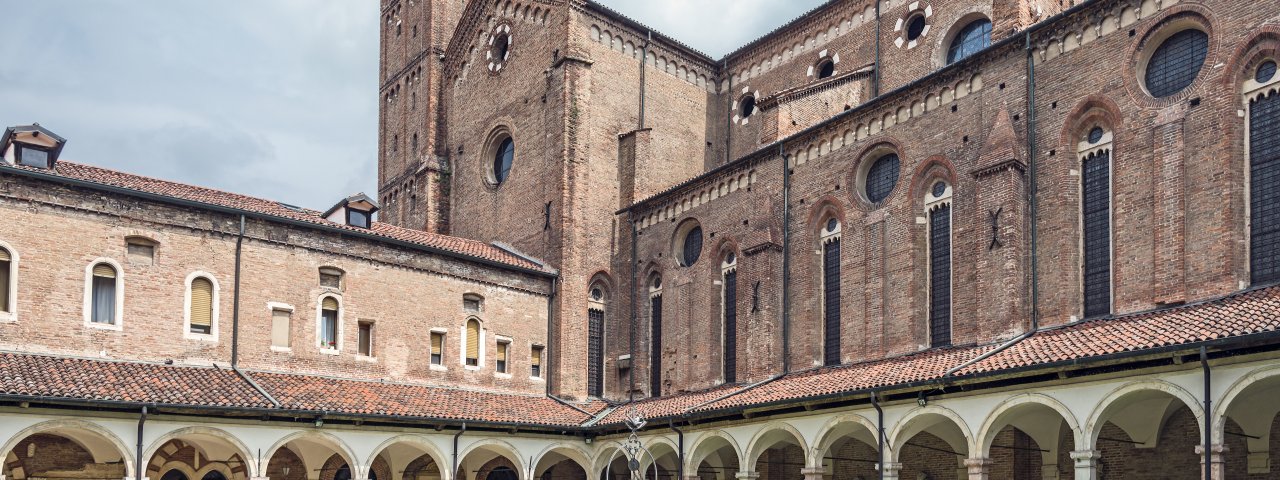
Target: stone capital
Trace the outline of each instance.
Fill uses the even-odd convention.
[[[801,469],[801,473],[803,476],[804,480],[824,480],[826,476],[826,469],[821,467],[815,468],[805,468]]]
[[[883,478],[886,480],[899,480],[899,473],[902,467],[902,463],[896,462],[885,462],[883,465]]]
[[[748,471],[740,471],[736,473],[735,478],[739,480],[755,480],[757,479],[762,475],[758,472]]]

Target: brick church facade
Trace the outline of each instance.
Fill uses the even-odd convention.
[[[0,238],[0,480],[57,479],[206,480],[467,480],[626,478],[701,480],[1280,478],[1280,316],[1280,5],[1230,0],[833,0],[721,58],[713,58],[603,6],[587,0],[382,0],[378,194],[347,196],[325,212],[61,160],[64,139],[40,125],[10,127],[0,139],[0,211],[9,221]],[[635,438],[642,455],[628,465],[629,415],[648,419]]]

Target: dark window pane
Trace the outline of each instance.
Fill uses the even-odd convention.
[[[494,161],[494,178],[496,182],[500,184],[508,178],[510,170],[512,166],[514,153],[514,144],[512,139],[506,138],[500,145],[495,154]]]
[[[916,15],[909,21],[907,29],[907,40],[917,40],[923,33],[926,23],[924,15]]]
[[[1099,127],[1095,127],[1089,132],[1088,137],[1088,141],[1092,144],[1097,143],[1101,140],[1105,133],[1103,129]]]
[[[932,211],[929,219],[930,259],[929,263],[930,271],[929,309],[931,346],[940,347],[951,345],[951,217],[950,205],[944,205]]]
[[[337,310],[322,310],[321,319],[321,346],[325,348],[336,348]]]
[[[98,276],[92,276],[92,302],[91,321],[94,323],[109,324],[115,324],[116,279]]]
[[[1262,83],[1269,81],[1273,78],[1277,71],[1277,64],[1273,61],[1267,61],[1258,67],[1256,72],[1255,79],[1257,82]]]
[[[1251,210],[1250,225],[1251,246],[1250,251],[1251,279],[1254,284],[1270,283],[1280,280],[1280,94],[1273,93],[1250,104],[1250,206]]]
[[[970,56],[990,46],[992,23],[986,19],[980,19],[965,26],[952,42],[948,51],[947,64],[954,63]]]
[[[703,244],[703,237],[701,227],[695,227],[686,234],[683,244],[683,256],[682,258],[684,266],[692,266],[699,259]]]
[[[45,150],[20,146],[17,150],[18,157],[18,163],[21,165],[45,169],[49,168],[49,152]]]
[[[370,228],[370,214],[364,211],[347,208],[348,218],[348,223],[349,225],[361,228]]]
[[[899,158],[896,154],[888,154],[876,160],[867,173],[865,190],[868,200],[874,203],[879,203],[889,196],[896,184],[899,174],[900,163]]]
[[[818,77],[820,79],[824,79],[833,76],[834,72],[834,63],[831,61],[826,61],[821,64],[819,68]]]
[[[1100,152],[1085,159],[1082,170],[1082,211],[1084,259],[1082,272],[1084,301],[1084,314],[1086,318],[1111,313],[1111,305],[1110,180],[1110,152]]]
[[[724,377],[726,383],[736,383],[737,323],[737,290],[736,271],[732,271],[725,274],[724,279],[724,340],[723,345]]]
[[[754,112],[755,108],[755,98],[752,96],[745,96],[741,101],[740,116],[744,118],[751,116]]]
[[[656,397],[661,395],[661,372],[662,364],[661,360],[662,350],[662,296],[655,296],[651,300],[650,374],[650,395]]]
[[[1158,98],[1171,96],[1181,91],[1193,83],[1206,59],[1208,44],[1208,37],[1206,33],[1195,29],[1189,29],[1177,33],[1167,39],[1156,49],[1148,63],[1145,79],[1146,86],[1151,95]]]
[[[597,309],[589,309],[588,314],[588,394],[597,397],[601,397],[603,388],[603,346],[604,312]]]
[[[842,362],[841,347],[841,322],[840,299],[841,292],[840,275],[840,239],[836,238],[826,243],[823,248],[824,351],[824,365],[838,365]]]

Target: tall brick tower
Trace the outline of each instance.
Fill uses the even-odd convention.
[[[379,199],[382,205],[381,220],[405,227],[443,233],[448,233],[448,169],[436,151],[438,134],[439,84],[442,57],[465,4],[465,0],[382,0],[380,20],[379,117]]]

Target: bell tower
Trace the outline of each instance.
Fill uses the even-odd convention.
[[[448,233],[448,165],[436,151],[439,128],[438,122],[441,61],[465,4],[465,0],[382,0],[379,19],[380,51],[378,80],[379,98],[378,197],[382,205],[381,220],[404,227],[442,233]]]

